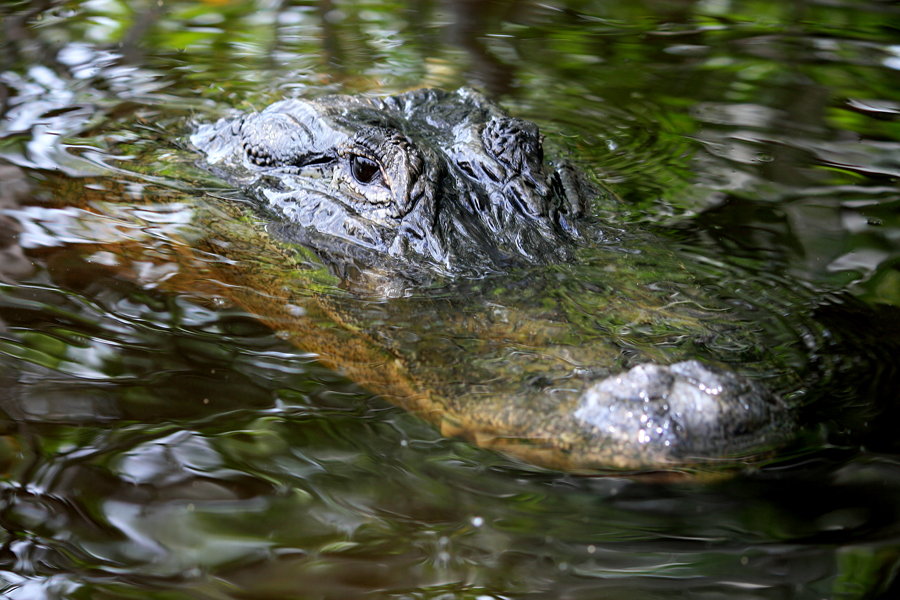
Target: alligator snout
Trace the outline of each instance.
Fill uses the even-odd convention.
[[[705,365],[694,359],[666,366],[651,363],[637,366],[627,371],[592,384],[583,392],[574,416],[599,439],[626,449],[640,449],[643,460],[662,464],[722,455],[723,451],[738,452],[744,445],[757,447],[766,435],[781,435],[790,430],[794,421],[782,400],[755,382],[732,372]]]

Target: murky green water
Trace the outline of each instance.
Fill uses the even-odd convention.
[[[590,2],[123,2],[5,3],[0,62],[0,199],[3,209],[0,267],[0,592],[11,598],[739,598],[868,598],[889,595],[900,563],[900,474],[895,359],[900,299],[900,8],[892,2],[606,0]],[[803,409],[800,441],[773,460],[730,479],[670,483],[620,476],[586,478],[535,469],[449,438],[321,366],[240,309],[185,286],[176,293],[178,240],[191,240],[190,194],[215,182],[184,179],[191,167],[178,140],[195,123],[290,96],[315,96],[330,92],[391,93],[422,86],[452,88],[474,84],[500,100],[513,114],[538,122],[551,145],[616,190],[627,203],[616,219],[657,229],[696,269],[703,285],[737,301],[766,305],[787,347],[804,341],[830,389]],[[827,340],[853,338],[855,353],[834,358]],[[114,248],[136,248],[127,266]]]

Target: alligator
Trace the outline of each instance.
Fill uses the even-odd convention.
[[[599,206],[617,206],[615,195],[564,159],[544,160],[544,138],[535,124],[512,116],[478,91],[465,87],[453,93],[430,89],[377,98],[341,95],[278,101],[259,112],[237,114],[197,126],[188,143],[203,156],[201,167],[239,190],[267,220],[268,246],[304,248],[314,253],[341,282],[342,292],[319,293],[291,317],[283,309],[275,319],[267,302],[296,307],[303,292],[241,302],[304,348],[366,388],[438,425],[444,434],[459,436],[541,465],[577,471],[604,469],[672,469],[707,464],[736,464],[769,451],[794,433],[796,416],[786,397],[798,384],[789,360],[773,355],[758,323],[737,314],[729,303],[709,297],[661,241],[605,221]],[[329,329],[312,326],[311,309],[331,325]]]

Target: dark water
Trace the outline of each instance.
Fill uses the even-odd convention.
[[[5,3],[2,10],[0,197],[3,203],[0,362],[0,592],[11,598],[661,598],[870,598],[890,595],[900,563],[900,474],[896,394],[891,386],[900,298],[900,6],[885,1],[770,1],[421,2],[148,2]],[[190,291],[166,292],[172,239],[192,235],[185,205],[171,199],[183,192],[184,152],[175,141],[191,123],[291,96],[336,92],[389,93],[422,86],[477,86],[500,100],[513,114],[539,122],[550,144],[616,190],[626,202],[619,218],[652,227],[695,261],[708,286],[764,298],[792,332],[808,317],[795,298],[808,298],[837,327],[853,331],[857,300],[877,315],[853,332],[860,341],[830,393],[806,408],[800,442],[770,463],[725,480],[668,483],[628,477],[577,477],[535,469],[448,438],[324,368],[239,309]],[[142,247],[145,256],[123,272],[113,244]],[[61,207],[70,186],[86,183],[90,206]],[[107,185],[127,170],[143,172],[127,186]]]

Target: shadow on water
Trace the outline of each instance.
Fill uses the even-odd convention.
[[[0,590],[9,598],[660,598],[875,598],[895,593],[900,552],[896,377],[900,177],[900,10],[889,2],[638,2],[331,2],[40,2],[3,5],[0,92],[0,463]],[[519,116],[539,122],[547,145],[617,191],[624,201],[614,216],[597,207],[595,217],[655,231],[694,271],[700,288],[767,317],[780,356],[810,364],[818,379],[810,397],[798,397],[804,427],[793,445],[729,477],[662,481],[616,473],[603,477],[580,477],[539,469],[447,437],[315,360],[203,283],[175,286],[186,275],[176,260],[198,236],[186,198],[242,198],[196,170],[181,141],[192,125],[287,97],[343,92],[381,94],[423,86],[452,88],[478,85]],[[337,283],[326,266],[302,254],[293,267],[308,269],[324,290]],[[594,285],[589,261],[570,272],[573,285]]]

